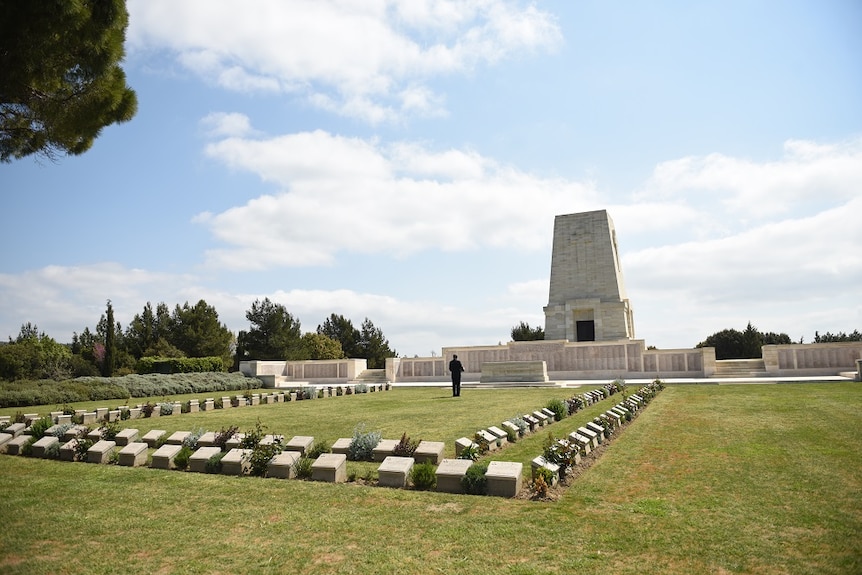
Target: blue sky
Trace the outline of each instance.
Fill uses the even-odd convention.
[[[249,327],[243,315],[257,297],[282,303],[312,332],[331,312],[374,321],[401,355],[429,355],[445,346],[504,343],[519,320],[541,326],[547,300],[554,215],[606,208],[614,219],[637,337],[661,348],[690,347],[714,331],[748,324],[810,341],[815,332],[862,329],[862,5],[857,1],[586,2],[270,0],[252,4],[226,1],[131,0],[125,69],[139,100],[139,113],[130,123],[106,128],[89,153],[56,161],[25,159],[0,166],[0,238],[6,247],[0,268],[0,336],[14,335],[29,320],[61,342],[97,322],[109,298],[123,326],[150,301],[174,304],[206,299],[233,332]]]

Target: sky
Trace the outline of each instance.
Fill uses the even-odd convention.
[[[358,327],[368,317],[401,356],[440,354],[443,347],[505,343],[519,321],[542,327],[547,306],[554,216],[606,208],[614,222],[637,338],[662,349],[690,348],[718,330],[753,326],[809,342],[819,333],[862,330],[862,4],[856,0],[755,0],[688,1],[353,0],[130,0],[124,71],[140,102],[137,116],[125,124],[108,126],[85,155],[0,163],[0,242],[0,338],[15,337],[27,321],[62,343],[97,323],[109,299],[123,327],[149,302],[174,305],[205,299],[233,332],[250,328],[244,314],[257,298],[281,303],[311,332],[332,313],[344,315]]]

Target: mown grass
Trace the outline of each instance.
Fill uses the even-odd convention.
[[[862,427],[858,424],[862,387],[858,384],[803,384],[799,385],[668,387],[608,448],[600,460],[577,479],[559,501],[551,503],[310,482],[221,476],[46,461],[10,456],[0,457],[0,572],[5,573],[487,573],[530,574],[595,572],[620,573],[838,573],[862,573]],[[465,391],[459,402],[440,390],[396,390],[392,392],[137,421],[184,429],[196,426],[213,429],[241,417],[252,425],[257,418],[278,433],[312,435],[331,439],[348,435],[358,420],[394,439],[406,430],[411,437],[451,441],[522,410],[570,394],[571,390]],[[538,455],[543,438],[538,434],[503,450],[500,459],[521,460]],[[592,414],[580,413],[548,428],[561,436]]]

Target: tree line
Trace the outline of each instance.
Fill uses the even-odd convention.
[[[114,317],[113,306],[110,299],[94,330],[87,326],[79,333],[74,331],[71,344],[58,343],[31,323],[24,324],[16,338],[0,346],[0,379],[63,379],[71,377],[124,375],[140,371],[142,358],[218,358],[225,369],[237,369],[241,360],[287,360],[365,358],[372,369],[385,367],[385,359],[396,355],[382,331],[367,317],[358,328],[345,316],[332,314],[313,332],[302,333],[301,322],[282,305],[266,299],[254,302],[245,315],[251,326],[235,335],[219,319],[217,311],[203,299],[192,305],[187,302],[170,309],[164,302],[154,306],[149,301],[125,328]]]

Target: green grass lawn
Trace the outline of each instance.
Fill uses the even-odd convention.
[[[665,389],[608,448],[598,462],[577,478],[558,502],[541,502],[290,480],[243,478],[0,456],[0,573],[512,573],[674,573],[841,574],[862,572],[862,384],[675,386]],[[444,441],[451,456],[454,439],[521,412],[542,407],[549,398],[570,396],[572,390],[537,389],[465,391],[460,399],[451,398],[445,389],[396,389],[390,392],[123,422],[142,430],[218,429],[233,424],[249,430],[259,418],[269,431],[286,435],[311,435],[330,442],[350,435],[357,422],[397,440],[404,431],[412,438]],[[494,458],[527,462],[540,453],[544,432],[507,447]],[[612,404],[610,399],[548,428],[562,436]]]

